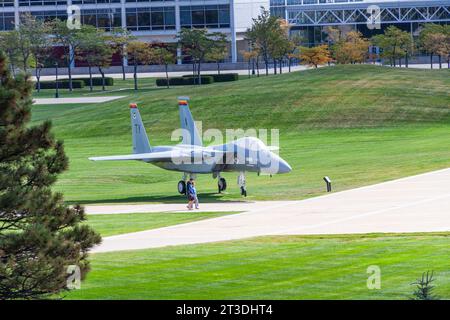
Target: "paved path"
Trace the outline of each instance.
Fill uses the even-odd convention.
[[[176,245],[212,242],[268,235],[325,234],[340,234],[386,232],[417,232],[450,231],[450,168],[415,176],[300,201],[258,202],[252,204],[232,203],[222,203],[223,210],[234,211],[250,210],[242,213],[151,230],[108,237],[103,239],[103,243],[92,251],[101,252],[161,247]],[[128,210],[135,212],[139,210],[150,210],[146,205],[130,205]],[[154,205],[156,211],[167,211],[165,205]],[[104,211],[113,211],[113,207],[104,207]],[[117,210],[126,210],[123,205]],[[88,207],[88,211],[93,212],[92,207]]]
[[[139,72],[138,75],[139,78],[162,77],[166,77],[165,72]],[[193,71],[173,71],[169,72],[169,77],[176,77],[184,75],[191,75]],[[243,76],[248,74],[248,69],[240,69],[238,70],[221,70],[221,73],[237,73]],[[308,67],[301,65],[291,66],[291,72],[300,71],[308,69]],[[111,73],[106,76],[121,80],[123,76],[122,73]],[[41,76],[41,81],[47,81],[54,80],[56,76]],[[209,70],[207,71],[202,71],[201,73],[202,75],[213,74],[217,74],[217,70]],[[126,73],[126,79],[133,79],[134,75],[133,73]],[[87,78],[90,76],[86,74],[77,75],[77,78]],[[58,79],[67,79],[69,75],[60,75]],[[288,67],[284,65],[283,69],[283,73],[288,73]],[[260,74],[265,74],[265,68],[261,66],[260,70]],[[269,68],[269,72],[273,75],[273,68]],[[101,76],[98,74],[93,74],[93,76]],[[34,81],[36,79],[33,77]]]
[[[83,97],[61,98],[37,98],[33,99],[33,100],[34,105],[43,105],[64,104],[74,104],[97,103],[101,103],[111,101],[125,97],[126,96],[105,96],[103,97]]]

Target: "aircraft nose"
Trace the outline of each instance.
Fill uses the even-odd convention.
[[[278,173],[288,173],[292,171],[292,169],[290,165],[284,160],[281,159],[280,164],[279,162],[279,166]]]

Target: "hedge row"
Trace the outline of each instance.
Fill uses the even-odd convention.
[[[234,81],[238,80],[239,77],[237,73],[231,73],[227,74],[217,74],[207,75],[201,76],[201,84],[210,84],[214,82],[219,82]],[[175,77],[169,78],[169,85],[193,85],[198,83],[198,78],[191,75],[185,75],[181,77]],[[167,86],[167,82],[166,78],[159,78],[155,80],[157,86]]]
[[[239,78],[239,74],[235,73],[229,73],[225,74],[211,74],[207,75],[210,76],[213,78],[214,82],[222,82],[233,81],[237,81]],[[182,77],[194,77],[191,75],[185,75]]]
[[[56,81],[41,81],[40,84],[40,88],[43,89],[55,89],[56,87]],[[72,88],[77,89],[83,88],[86,86],[85,85],[84,81],[78,80],[73,80],[72,83]],[[69,83],[68,79],[64,79],[62,80],[58,80],[58,88],[63,89],[68,89],[69,87]],[[37,90],[38,85],[37,83],[35,85]]]
[[[102,78],[100,77],[94,77],[92,78],[93,86],[102,86]],[[110,77],[105,77],[105,85],[108,86],[113,86],[114,84],[114,79]],[[73,78],[73,80],[80,80],[84,82],[85,86],[89,86],[90,84],[90,79],[88,78]]]
[[[175,77],[169,78],[169,85],[174,85],[172,86],[181,85],[193,85],[198,83],[198,77],[189,76],[187,77]],[[209,76],[201,76],[201,84],[210,84],[214,82],[214,81],[213,77]],[[167,86],[167,79],[165,78],[159,78],[157,79],[156,80],[156,85],[159,86]]]
[[[90,85],[90,78],[72,78],[72,87],[75,89],[83,88]],[[56,89],[56,81],[41,81],[40,83],[41,89]],[[69,89],[69,79],[62,79],[58,80],[59,84],[59,88],[64,89]],[[92,77],[93,86],[102,86],[102,77]],[[113,86],[114,82],[113,78],[109,77],[105,77],[105,86]],[[36,90],[37,88],[37,82],[36,84]]]

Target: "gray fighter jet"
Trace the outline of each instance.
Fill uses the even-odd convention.
[[[272,175],[273,174],[287,173],[291,171],[290,165],[276,154],[272,152],[275,148],[266,146],[261,140],[254,137],[243,137],[224,144],[204,147],[195,123],[189,108],[189,97],[179,97],[178,99],[181,127],[180,131],[181,143],[173,146],[151,146],[148,139],[137,105],[132,103],[130,107],[132,130],[133,154],[112,156],[94,157],[88,159],[95,161],[113,161],[136,160],[147,162],[167,170],[183,172],[183,177],[178,183],[178,191],[181,195],[186,193],[186,182],[189,176],[194,179],[197,174],[209,174],[218,179],[218,189],[219,193],[227,188],[226,180],[219,173],[232,171],[239,172],[238,183],[243,196],[247,195],[245,176],[246,171]]]

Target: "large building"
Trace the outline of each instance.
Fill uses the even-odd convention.
[[[415,35],[423,23],[450,23],[450,0],[270,0],[271,13],[287,20],[292,27],[291,30],[301,32],[311,43],[326,42],[326,28],[330,26],[342,28],[352,28],[358,30],[368,37],[374,34],[382,32],[385,28],[391,25],[410,32]]]
[[[22,13],[29,12],[36,17],[49,20],[54,18],[67,19],[69,9],[73,6],[79,6],[82,23],[90,24],[108,31],[115,27],[127,28],[142,40],[150,42],[174,42],[176,33],[182,28],[198,27],[226,33],[231,41],[229,61],[235,62],[239,60],[239,52],[246,48],[244,34],[247,28],[251,26],[253,18],[257,16],[261,7],[270,8],[272,14],[286,19],[290,23],[292,32],[302,32],[311,44],[326,41],[326,34],[323,30],[328,26],[337,26],[345,28],[355,28],[367,35],[378,32],[388,25],[395,25],[414,33],[422,23],[450,23],[450,0],[283,0],[1,0],[0,5],[0,31],[13,29],[19,22]],[[367,22],[372,20],[380,25],[381,29],[368,27]]]
[[[67,20],[68,10],[79,7],[81,15],[81,23],[90,24],[108,31],[115,27],[121,27],[126,28],[143,41],[168,43],[176,41],[175,37],[180,28],[207,28],[213,31],[218,31],[227,34],[231,44],[229,61],[237,61],[238,53],[243,45],[243,39],[246,29],[251,26],[253,17],[258,15],[262,6],[269,10],[269,0],[1,0],[0,5],[0,30],[12,30],[20,21],[20,14],[29,12],[36,17],[49,20],[57,18]]]

